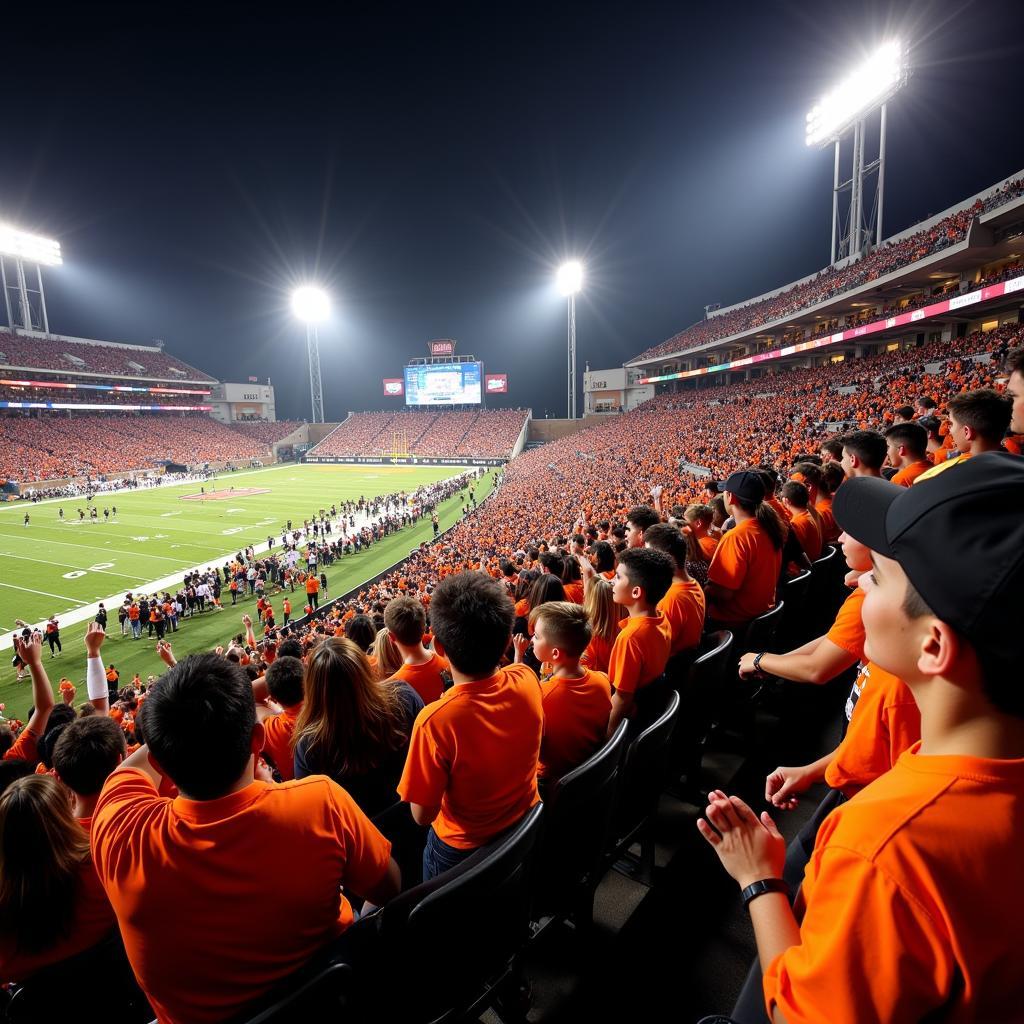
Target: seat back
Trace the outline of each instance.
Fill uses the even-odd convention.
[[[409,889],[419,884],[422,880],[422,858],[426,840],[427,829],[417,824],[413,818],[408,803],[401,801],[380,812],[372,818],[372,822],[378,829],[392,844],[392,856],[400,868],[403,889]]]
[[[513,827],[454,868],[399,895],[380,910],[379,921],[381,980],[375,988],[387,1005],[382,1014],[408,1023],[433,1020],[448,1010],[471,1005],[506,968],[528,939],[532,874],[538,848],[544,805],[539,802]],[[395,985],[394,965],[402,965],[401,985]]]
[[[293,1024],[298,1021],[332,1020],[344,1013],[348,996],[353,984],[353,970],[348,964],[339,962],[305,968],[292,977],[282,988],[287,989],[280,995],[269,999],[264,1006],[253,1015],[236,1018],[237,1024]]]
[[[687,678],[679,689],[681,701],[678,721],[673,735],[669,766],[669,777],[675,782],[684,771],[691,776],[699,772],[700,750],[710,731],[714,711],[720,698],[729,662],[733,655],[734,636],[730,630],[720,630],[704,635]],[[690,783],[695,785],[696,779],[690,778]]]
[[[538,861],[536,876],[534,915],[552,913],[573,908],[578,887],[593,882],[603,862],[603,854],[609,843],[617,787],[627,744],[628,723],[623,721],[609,740],[583,764],[548,786],[545,798],[545,824]]]
[[[661,712],[656,719],[630,742],[625,755],[622,778],[617,799],[613,833],[616,846],[621,846],[623,842],[637,833],[654,813],[667,774],[671,737],[678,718],[680,703],[680,694],[673,690],[669,694]]]
[[[808,607],[814,636],[819,636],[831,626],[835,614],[845,595],[842,581],[847,569],[841,550],[837,547],[830,546],[811,566],[812,578],[808,595]]]
[[[779,601],[776,606],[750,622],[747,628],[743,643],[745,651],[752,651],[756,652],[774,650],[777,635],[785,609],[785,601]]]
[[[806,613],[808,597],[812,580],[811,570],[806,570],[784,583],[780,589],[780,602],[785,606],[778,632],[777,642],[780,651],[789,651],[814,638],[809,634]]]

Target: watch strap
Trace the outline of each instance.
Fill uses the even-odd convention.
[[[756,898],[767,893],[783,893],[788,899],[791,894],[790,886],[783,880],[778,878],[767,878],[756,881],[744,888],[741,895],[745,908]]]

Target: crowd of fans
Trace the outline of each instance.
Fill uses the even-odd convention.
[[[975,218],[1024,194],[1024,180],[1016,180],[999,189],[992,195],[946,217],[935,224],[896,241],[889,241],[862,258],[843,267],[829,266],[810,279],[780,293],[709,317],[636,356],[636,360],[687,351],[718,340],[751,330],[794,314],[911,264],[963,240]]]
[[[263,445],[268,449],[303,425],[300,421],[283,420],[272,422],[234,421],[230,424],[231,429]]]
[[[171,381],[212,382],[213,378],[160,349],[71,341],[61,339],[28,337],[0,332],[0,367],[42,369],[69,372],[97,373],[125,378]]]
[[[528,414],[526,410],[481,410],[477,411],[412,412],[406,411],[397,413],[377,412],[351,414],[341,425],[309,453],[315,456],[352,457],[362,455],[386,455],[398,452],[427,457],[462,455],[499,458],[510,455]]]
[[[93,403],[97,405],[159,405],[194,409],[209,402],[209,395],[171,395],[92,390],[70,391],[66,389],[28,388],[13,386],[0,386],[0,400],[27,403]]]
[[[56,413],[40,415],[0,415],[0,478],[26,482],[88,475],[109,474],[153,467],[156,462],[164,460],[185,464],[232,460],[249,460],[267,456],[268,445],[203,414],[152,413],[141,416],[111,414],[70,416]]]
[[[1017,325],[937,345],[670,396],[514,459],[488,501],[477,503],[474,472],[445,485],[463,499],[463,521],[370,587],[319,610],[320,557],[336,554],[338,541],[306,522],[291,551],[257,559],[250,550],[199,582],[223,606],[224,588],[265,589],[255,618],[213,652],[181,659],[156,635],[166,674],[125,694],[103,664],[102,622],[86,633],[88,703],[76,711],[73,680],[56,705],[43,654],[44,631],[18,637],[14,661],[32,677],[34,711],[19,732],[0,727],[0,975],[16,983],[91,946],[116,927],[138,984],[161,1021],[232,1020],[355,922],[354,899],[367,915],[409,885],[444,874],[516,824],[559,778],[595,753],[622,721],[647,722],[671,658],[692,658],[704,632],[727,628],[735,638],[739,678],[824,682],[857,665],[839,746],[808,767],[778,767],[765,781],[765,802],[784,814],[820,779],[830,787],[822,805],[788,850],[771,817],[718,790],[708,793],[698,827],[749,904],[760,956],[735,1011],[736,1019],[1013,1020],[1022,995],[1015,957],[1024,927],[1007,880],[1016,872],[1024,815],[1024,708],[1018,682],[1024,487],[1024,353]],[[849,568],[847,597],[828,633],[784,655],[744,647],[754,620],[774,607],[784,583],[826,550],[837,542]],[[392,845],[370,818],[401,804],[426,833],[421,865],[403,878]],[[270,583],[290,596],[294,568],[304,574],[305,620],[278,626]],[[401,520],[410,502],[379,498],[360,507]],[[49,913],[31,913],[45,892]]]

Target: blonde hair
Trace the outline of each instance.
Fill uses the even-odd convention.
[[[380,681],[362,650],[348,638],[331,637],[323,641],[309,656],[304,681],[305,700],[292,739],[293,749],[300,739],[306,740],[305,757],[327,775],[362,774],[375,768],[386,756],[408,740],[395,683]]]
[[[545,603],[534,608],[529,615],[529,626],[535,626],[538,620],[543,620],[547,640],[556,647],[564,651],[569,658],[579,658],[590,644],[592,629],[585,608],[573,602],[563,601]]]
[[[68,931],[74,915],[80,868],[90,855],[88,836],[74,817],[67,791],[49,775],[31,775],[14,781],[0,797],[0,931],[15,936],[18,949],[25,952],[38,952],[52,945]]]
[[[614,638],[620,615],[612,596],[612,585],[600,576],[590,578],[583,607],[590,623],[593,636],[610,640]]]
[[[389,629],[385,626],[377,632],[372,651],[377,660],[379,678],[388,679],[396,673],[403,664],[403,658],[391,638]]]

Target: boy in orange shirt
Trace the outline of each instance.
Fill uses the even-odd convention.
[[[905,422],[889,427],[885,432],[889,465],[898,470],[890,481],[900,486],[908,487],[912,485],[915,479],[934,465],[927,457],[928,431],[917,422]]]
[[[446,659],[426,649],[422,643],[426,625],[426,616],[422,604],[410,596],[391,599],[384,611],[384,620],[392,641],[402,656],[403,664],[392,678],[406,682],[417,692],[426,705],[441,697],[446,681],[450,681],[450,665]]]
[[[238,1016],[348,928],[355,918],[345,893],[351,890],[373,903],[385,902],[399,892],[400,880],[388,843],[342,788],[322,775],[277,785],[255,779],[255,766],[264,742],[264,727],[257,721],[251,684],[241,667],[218,655],[193,655],[173,666],[147,696],[144,720],[147,744],[128,757],[107,779],[94,812],[91,835],[94,865],[113,907],[132,969],[160,1021],[169,1024],[209,1024]],[[286,885],[267,884],[274,865],[296,865]],[[164,773],[177,785],[180,795],[172,800],[159,796],[157,788]]]
[[[397,791],[408,802],[414,820],[422,826],[430,826],[423,858],[423,876],[426,881],[457,865],[476,849],[516,824],[539,799],[536,778],[543,725],[542,693],[534,672],[522,664],[498,668],[511,639],[515,610],[501,582],[478,572],[463,572],[443,578],[432,594],[431,613],[435,649],[449,660],[454,686],[416,716],[406,763]]]
[[[1024,462],[1004,453],[983,453],[926,484],[905,489],[880,480],[851,479],[834,498],[837,521],[872,550],[873,567],[863,606],[867,657],[907,684],[920,708],[922,737],[890,770],[838,808],[823,822],[801,889],[806,912],[798,924],[780,879],[785,844],[767,813],[759,818],[738,798],[715,791],[699,829],[742,889],[752,917],[762,969],[764,1005],[772,1021],[831,1021],[1010,1020],[1020,1018],[1021,988],[1018,952],[1024,942],[1024,897],[1015,883],[1024,833],[1024,693],[1019,682],[1019,622],[1024,609],[1024,517]],[[945,540],[943,558],[935,558],[934,537]]]
[[[671,636],[670,657],[695,648],[699,645],[705,618],[705,596],[700,584],[690,576],[686,569],[686,561],[688,550],[686,540],[678,529],[667,524],[657,524],[645,530],[645,546],[665,553],[673,560],[674,570],[671,586],[656,608],[664,615],[668,623]]]
[[[632,714],[638,691],[652,682],[663,673],[670,654],[672,639],[669,624],[665,616],[657,607],[672,585],[674,562],[665,552],[644,548],[630,548],[620,553],[613,585],[613,600],[626,611],[628,616],[620,622],[620,631],[613,644],[609,662],[609,679],[615,690],[607,730],[607,736],[613,735],[622,719]]]
[[[263,676],[255,680],[252,685],[254,696],[257,703],[257,716],[264,729],[264,753],[269,755],[283,782],[294,779],[294,761],[292,749],[292,738],[296,723],[304,703],[304,665],[300,659],[292,656],[280,656],[274,658]],[[267,697],[275,703],[276,707],[266,706]]]
[[[535,608],[530,614],[529,623],[533,630],[533,648],[537,659],[554,667],[552,675],[541,682],[544,718],[544,732],[540,751],[539,778],[549,780],[558,779],[580,765],[600,747],[605,739],[611,707],[611,688],[607,674],[580,666],[580,658],[590,642],[591,628],[585,609],[574,602],[549,602]],[[520,646],[517,642],[517,662],[521,656]]]

